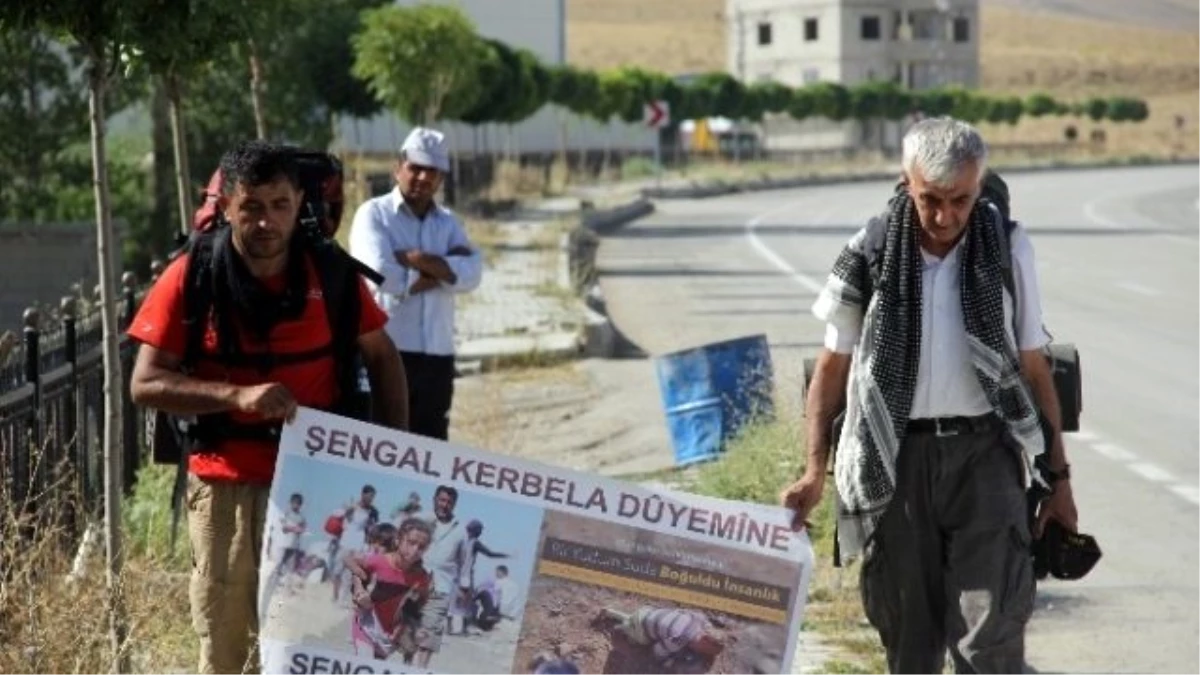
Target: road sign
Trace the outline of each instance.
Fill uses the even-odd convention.
[[[654,129],[658,129],[667,126],[670,122],[670,113],[668,101],[663,100],[658,100],[645,103],[643,118],[646,125]]]

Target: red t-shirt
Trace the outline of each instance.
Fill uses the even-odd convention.
[[[203,359],[196,366],[195,377],[244,385],[278,382],[287,388],[301,406],[323,408],[332,405],[337,388],[334,357],[330,356],[274,367],[265,378],[257,368],[227,368],[211,359]],[[172,262],[148,292],[128,330],[130,338],[180,357],[184,354],[186,340],[183,286],[187,255]],[[196,448],[190,457],[189,470],[201,478],[267,484],[272,480],[278,448],[273,443],[251,440],[226,440],[213,449]],[[308,302],[299,320],[279,322],[269,335],[270,351],[276,354],[304,352],[325,347],[332,339],[315,265],[309,260],[307,264],[309,283]],[[377,305],[360,278],[358,282],[361,308],[359,326],[359,335],[382,329],[388,317]],[[216,327],[210,322],[204,338],[204,351],[211,354],[216,352]],[[272,291],[282,291],[287,278],[282,274],[262,280]],[[264,421],[258,415],[229,411],[235,421],[252,423]],[[244,353],[262,352],[262,345],[252,345],[239,330]]]
[[[407,571],[394,567],[386,554],[372,553],[362,560],[361,565],[364,570],[370,573],[375,582],[370,595],[373,607],[381,628],[390,635],[397,627],[405,602],[412,602],[418,607],[423,605],[430,591],[431,581],[429,573],[419,564]]]

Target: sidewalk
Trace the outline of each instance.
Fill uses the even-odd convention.
[[[573,357],[581,351],[583,322],[585,310],[582,300],[572,293],[565,242],[566,233],[579,209],[579,200],[572,198],[554,198],[528,205],[509,218],[499,219],[495,226],[495,238],[485,256],[485,268],[479,289],[459,298],[455,324],[457,358],[461,372],[488,369],[502,362],[540,359],[555,360]]]

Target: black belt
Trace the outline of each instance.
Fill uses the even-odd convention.
[[[907,431],[911,433],[932,433],[938,436],[951,436],[986,433],[996,430],[1000,425],[1001,420],[994,414],[988,413],[984,415],[912,419],[908,422]]]

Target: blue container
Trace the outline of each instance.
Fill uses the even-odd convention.
[[[773,415],[772,392],[773,379],[769,348],[765,334],[715,343],[661,356],[654,361],[677,466],[715,458],[724,450],[725,443],[753,416],[769,418]]]

